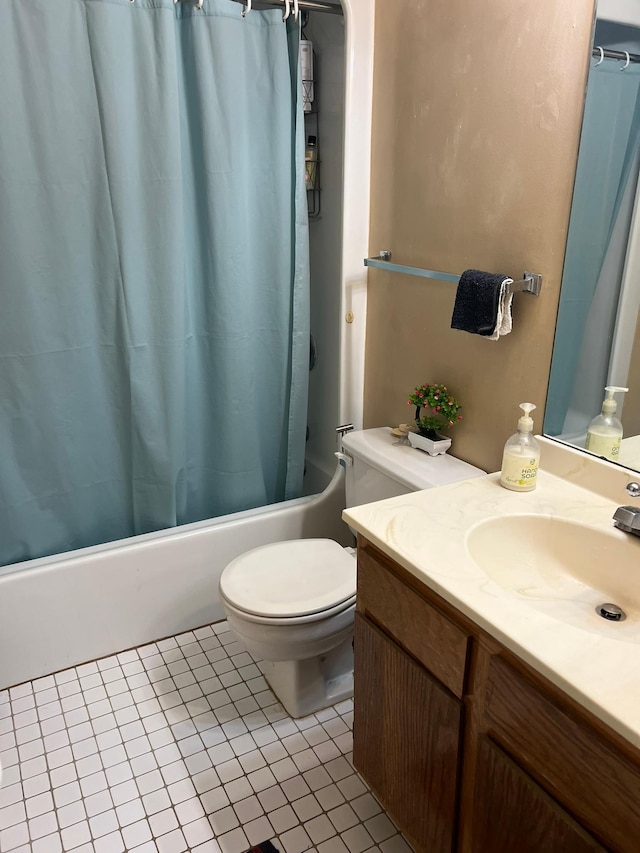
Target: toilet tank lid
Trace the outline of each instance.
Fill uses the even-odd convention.
[[[342,441],[344,450],[352,456],[360,459],[410,489],[419,490],[431,488],[486,475],[484,471],[449,454],[433,457],[422,451],[407,445],[395,444],[398,440],[389,427],[382,427],[359,431],[353,431],[345,434]]]
[[[332,539],[302,539],[279,542],[256,548],[241,555],[226,566],[220,580],[220,596],[236,608],[255,615],[269,617],[291,617],[320,613],[354,597],[356,590],[356,561],[353,555]]]

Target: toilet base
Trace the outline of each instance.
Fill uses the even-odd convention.
[[[330,651],[318,656],[302,660],[286,661],[262,661],[260,666],[265,677],[275,694],[289,715],[295,718],[304,717],[345,699],[353,696],[353,658],[352,635],[338,646]]]

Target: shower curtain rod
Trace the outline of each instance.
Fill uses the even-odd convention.
[[[640,54],[632,53],[628,53],[625,51],[615,50],[603,48],[597,46],[592,49],[592,55],[604,58],[610,58],[633,63],[640,63]]]
[[[329,3],[322,0],[299,0],[298,6],[301,10],[314,11],[339,15],[343,15],[342,5]],[[285,0],[257,0],[253,8],[285,7]],[[235,0],[233,1],[247,5],[243,0]]]

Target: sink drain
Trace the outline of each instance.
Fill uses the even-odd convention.
[[[626,619],[626,615],[622,609],[616,605],[611,603],[605,603],[596,607],[596,611],[601,617],[610,621],[614,621],[618,622]]]

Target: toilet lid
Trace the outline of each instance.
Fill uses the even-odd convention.
[[[221,596],[237,608],[256,615],[275,617],[296,617],[327,610],[355,596],[356,588],[356,559],[335,541],[326,539],[307,539],[274,543],[245,553],[231,562],[225,569],[220,580]]]

